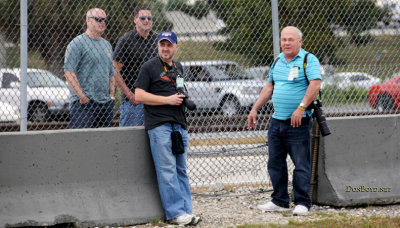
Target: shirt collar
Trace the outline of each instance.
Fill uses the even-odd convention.
[[[306,52],[305,50],[301,48],[299,52],[294,58],[292,61],[296,60],[296,58],[304,58],[306,53]],[[281,59],[286,62],[287,62],[283,52],[279,55],[280,59]]]

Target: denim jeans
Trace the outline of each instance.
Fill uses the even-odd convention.
[[[132,102],[124,100],[126,101],[123,101],[120,107],[120,117],[119,126],[142,126],[144,123],[144,105],[142,104],[134,105]]]
[[[187,131],[178,124],[167,123],[147,131],[149,136],[152,155],[156,171],[158,183],[162,204],[166,214],[166,219],[169,220],[185,213],[192,214],[192,204],[189,180],[186,170],[186,163],[188,144],[188,136]],[[171,134],[173,128],[181,133],[184,143],[185,153],[176,155],[172,153],[171,144]]]
[[[309,192],[311,179],[310,148],[310,138],[311,120],[308,118],[303,118],[301,126],[294,128],[290,125],[290,121],[281,121],[274,119],[272,119],[268,132],[268,149],[269,153],[268,162],[268,170],[273,187],[272,200],[273,203],[279,206],[289,208],[288,182],[288,172],[286,160],[288,153],[295,166],[293,173],[293,183],[294,201],[295,205],[302,205],[311,208],[311,202]]]
[[[82,104],[77,101],[71,105],[70,115],[71,119],[69,126],[69,128],[90,128],[107,127],[111,127],[114,113],[113,110],[114,106],[114,102],[110,101],[106,103],[99,103],[92,101],[86,104]]]

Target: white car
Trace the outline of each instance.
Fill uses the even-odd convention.
[[[321,85],[321,89],[323,89],[327,87],[328,86],[335,86],[339,89],[347,89],[353,87],[359,89],[363,89],[367,90],[373,85],[381,82],[381,79],[373,76],[367,73],[361,72],[340,72],[342,73],[337,73],[327,77],[323,78]]]
[[[210,113],[215,112],[227,116],[232,116],[248,112],[256,101],[260,92],[265,85],[266,81],[256,80],[246,73],[236,62],[228,61],[194,61],[190,62],[182,62],[184,71],[185,85],[191,100],[197,105],[197,112],[205,112]],[[264,106],[264,111],[270,112],[272,108],[271,102]]]
[[[261,80],[265,80],[266,81],[268,79],[270,67],[268,66],[260,66],[258,67],[254,67],[246,68],[245,71],[255,79]]]
[[[69,96],[70,92],[66,83],[56,76],[48,71],[28,68],[27,71],[27,104],[28,102],[27,112],[29,121],[40,122],[51,120],[56,117],[65,117],[69,115]],[[0,71],[0,101],[16,107],[20,107],[20,84],[21,72],[20,68],[2,68]]]
[[[18,107],[10,105],[10,104],[4,102],[0,102],[0,123],[8,123],[19,122],[19,118],[20,114]]]

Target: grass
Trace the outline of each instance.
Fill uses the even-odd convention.
[[[339,66],[338,71],[354,71],[356,70],[370,73],[382,78],[382,79],[400,71],[400,55],[398,55],[398,48],[400,45],[400,36],[379,36],[374,38],[371,42],[364,46],[357,47],[349,44],[347,38],[342,38],[341,42],[345,44],[337,50],[337,58],[341,59],[346,64]],[[379,60],[376,56],[378,52],[380,55]]]
[[[236,138],[228,138],[216,139],[218,138],[212,139],[214,138],[208,139],[190,139],[189,144],[189,146],[206,146],[204,145],[211,146],[223,145],[242,144],[265,144],[267,141],[267,137],[258,136],[260,137],[256,137]]]
[[[337,214],[333,215],[324,213],[322,214],[316,214],[319,218],[311,220],[301,221],[290,219],[288,225],[270,224],[247,224],[236,227],[241,228],[302,228],[318,228],[322,227],[327,228],[335,228],[352,227],[356,228],[360,227],[383,228],[400,227],[400,217],[383,217],[379,216],[363,217],[348,216],[347,214]]]

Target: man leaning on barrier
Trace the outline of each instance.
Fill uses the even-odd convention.
[[[166,216],[168,222],[179,225],[197,224],[200,218],[192,214],[192,204],[190,187],[188,175],[186,171],[186,165],[187,151],[189,142],[186,128],[187,124],[184,109],[184,103],[185,95],[178,93],[177,85],[183,87],[182,66],[179,62],[173,61],[174,55],[178,49],[177,38],[176,34],[170,31],[163,31],[158,37],[158,56],[151,59],[142,65],[136,84],[135,92],[137,101],[144,104],[144,114],[145,120],[144,124],[150,140],[150,145],[157,176],[158,184],[162,203]]]
[[[257,207],[264,211],[282,211],[289,210],[288,177],[288,173],[286,160],[288,153],[294,164],[293,179],[294,205],[293,215],[307,215],[311,206],[311,200],[309,196],[310,183],[311,179],[310,148],[311,111],[306,109],[317,95],[320,88],[320,64],[317,58],[311,54],[308,55],[308,63],[306,68],[307,78],[305,76],[303,69],[303,64],[306,51],[301,48],[302,42],[302,33],[297,27],[289,26],[282,30],[280,40],[282,51],[271,68],[269,75],[269,79],[266,85],[262,90],[248,117],[248,129],[254,129],[256,125],[257,112],[271,97],[275,111],[273,114],[268,133],[268,170],[271,180],[273,186],[272,201]]]
[[[114,71],[112,60],[112,48],[110,43],[101,37],[106,28],[106,14],[102,9],[94,8],[88,11],[86,17],[87,28],[86,32],[78,36],[71,41],[66,49],[64,67],[65,76],[72,90],[70,101],[70,114],[71,120],[69,126],[71,128],[84,128],[107,127],[112,125],[114,103],[113,101],[115,88]]]

